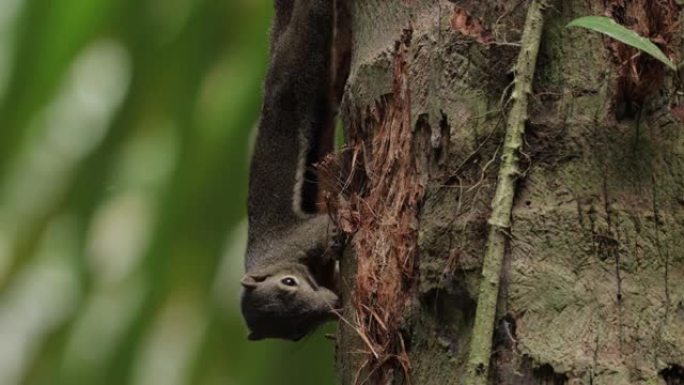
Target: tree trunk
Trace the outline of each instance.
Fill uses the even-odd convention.
[[[351,0],[352,58],[341,114],[348,132],[347,161],[351,167],[336,209],[341,229],[352,236],[341,264],[345,305],[338,338],[337,358],[340,383],[438,385],[471,383],[479,375],[490,384],[684,384],[684,114],[677,76],[644,54],[590,31],[564,28],[572,18],[589,15],[607,15],[655,41],[668,54],[681,51],[680,6],[673,0],[533,1]],[[520,150],[507,148],[520,79],[521,36],[530,28],[530,8],[536,4],[544,10],[539,56],[528,80],[524,143]],[[517,170],[512,176],[515,194],[503,225],[492,216],[496,209],[495,193],[501,185],[507,150],[514,152]],[[489,362],[476,362],[473,352],[483,335],[474,335],[476,315],[489,306],[496,315],[491,330]],[[492,252],[492,237],[502,237],[503,265],[493,278],[482,279],[485,256]],[[479,302],[488,287],[495,287],[499,301]]]

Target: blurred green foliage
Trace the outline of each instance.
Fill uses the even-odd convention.
[[[0,0],[0,321],[0,385],[108,384],[163,385],[202,384],[248,385],[333,384],[332,344],[321,337],[324,330],[297,344],[278,342],[247,343],[238,307],[245,235],[246,185],[251,131],[258,117],[262,79],[266,70],[271,0]]]

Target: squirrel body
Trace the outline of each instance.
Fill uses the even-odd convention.
[[[334,318],[333,313],[339,302],[335,286],[335,261],[329,250],[331,224],[327,216],[316,213],[317,177],[311,166],[320,159],[325,148],[332,147],[327,141],[331,139],[330,62],[333,27],[333,2],[329,0],[275,0],[275,20],[271,32],[271,61],[264,85],[264,100],[251,164],[248,206],[248,243],[245,258],[245,274],[241,281],[243,287],[241,310],[250,331],[249,339],[277,338],[298,340],[323,323]]]

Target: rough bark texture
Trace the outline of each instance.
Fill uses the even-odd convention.
[[[633,115],[634,103],[625,107],[625,72],[617,58],[613,44],[595,33],[563,28],[574,17],[613,12],[619,1],[573,1],[553,1],[547,11],[539,61],[534,81],[521,168],[524,173],[516,193],[499,298],[490,384],[680,384],[684,379],[684,129],[676,78],[666,72],[661,86],[651,92]],[[353,34],[351,68],[344,100],[343,116],[357,151],[363,181],[345,194],[344,214],[366,241],[353,241],[342,263],[346,303],[339,336],[338,355],[340,383],[408,383],[402,372],[407,369],[412,385],[461,384],[471,342],[492,198],[496,187],[513,69],[528,1],[351,0]],[[359,285],[359,271],[387,266],[387,255],[406,257],[412,276],[401,275],[402,304],[392,303],[402,314],[391,313],[397,335],[358,337],[376,322],[364,316],[379,314],[374,307],[381,303],[378,283]],[[399,194],[385,193],[385,200],[369,199],[376,192],[407,182],[419,185],[420,204],[397,203],[404,221],[415,218],[399,239],[406,243],[392,253],[370,248],[371,240],[396,241],[396,228],[373,216],[377,226],[362,230],[369,217],[382,212],[373,203],[388,207]],[[370,139],[383,130],[396,133],[399,127],[412,133],[411,144],[401,143],[409,160],[383,170],[372,159],[388,142]],[[389,110],[402,109],[401,126],[387,125]],[[359,292],[369,297],[367,313],[358,313]],[[681,52],[680,32],[668,45],[670,52]],[[401,51],[404,65],[402,77],[397,74],[397,55]],[[406,95],[397,95],[399,77],[402,81]],[[373,351],[378,346],[386,347],[385,356]],[[395,359],[406,351],[408,361]],[[677,8],[674,2],[654,2]],[[367,254],[356,263],[359,252]]]

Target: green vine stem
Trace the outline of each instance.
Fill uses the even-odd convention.
[[[532,90],[532,85],[543,27],[543,11],[546,3],[542,0],[533,0],[529,6],[521,42],[521,47],[515,68],[514,90],[511,97],[512,105],[508,118],[502,157],[498,178],[496,192],[492,202],[492,212],[488,222],[490,227],[488,235],[486,252],[484,257],[478,303],[464,382],[467,385],[486,385],[488,376],[499,289],[505,250],[511,225],[511,214],[516,185],[521,173],[519,166],[520,153],[523,142],[528,106],[528,98]]]

